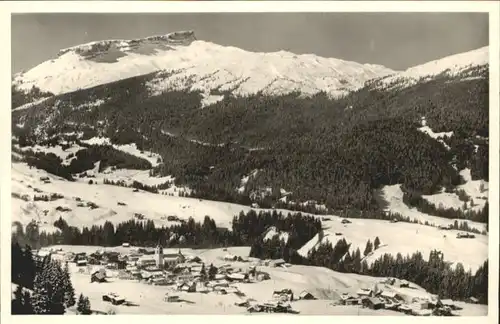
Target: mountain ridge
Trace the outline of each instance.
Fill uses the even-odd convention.
[[[15,75],[13,83],[19,90],[28,91],[34,86],[43,92],[48,92],[55,95],[78,90],[127,78],[162,71],[173,74],[170,78],[162,79],[161,90],[169,88],[192,88],[192,83],[198,83],[208,98],[210,91],[217,89],[227,90],[240,95],[254,94],[260,91],[270,94],[279,94],[296,91],[311,95],[323,91],[335,96],[341,95],[360,87],[370,79],[396,72],[380,65],[359,63],[332,58],[326,58],[311,54],[298,55],[290,52],[282,51],[268,53],[247,51],[236,47],[220,45],[196,39],[193,31],[166,34],[165,36],[153,36],[135,40],[106,40],[79,45],[60,50],[58,57],[40,64],[26,72]],[[177,34],[176,42],[170,41]]]
[[[13,78],[13,89],[24,94],[37,90],[31,101],[54,95],[77,91],[124,79],[158,73],[148,84],[152,96],[166,91],[177,90],[199,91],[202,95],[202,107],[221,100],[224,93],[239,96],[253,95],[260,93],[267,95],[280,95],[296,92],[309,96],[323,92],[334,98],[344,96],[368,85],[374,88],[407,87],[422,79],[429,79],[441,74],[458,74],[478,66],[485,66],[488,62],[489,45],[470,51],[451,55],[409,68],[403,71],[396,71],[377,64],[364,64],[333,58],[327,58],[312,54],[296,54],[282,50],[274,52],[253,52],[230,46],[224,46],[197,39],[194,31],[181,31],[162,35],[158,35],[129,40],[114,39],[91,42],[61,49],[56,58],[44,62],[26,72],[17,73]]]

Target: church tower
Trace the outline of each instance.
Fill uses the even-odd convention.
[[[155,259],[157,268],[158,268],[162,269],[164,265],[164,261],[163,248],[160,244],[159,242],[157,246],[155,249]]]

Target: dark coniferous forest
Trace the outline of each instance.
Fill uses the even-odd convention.
[[[169,91],[152,97],[144,85],[157,74],[128,79],[47,99],[34,108],[13,112],[13,132],[21,146],[58,141],[68,132],[81,132],[84,140],[98,135],[108,137],[115,144],[136,143],[139,149],[160,153],[163,162],[152,173],[159,175],[173,175],[177,185],[186,185],[193,189],[193,197],[248,204],[257,200],[264,207],[278,204],[279,194],[255,195],[268,186],[274,194],[282,188],[291,192],[289,199],[296,201],[314,200],[332,209],[378,210],[376,191],[384,185],[402,184],[405,191],[415,199],[444,190],[451,191],[463,181],[457,172],[470,167],[473,179],[488,179],[488,90],[488,71],[482,66],[461,74],[480,77],[463,80],[460,75],[452,77],[445,75],[405,88],[377,88],[376,82],[336,100],[322,93],[304,99],[297,93],[271,97],[260,94],[244,97],[234,97],[226,92],[222,101],[200,109],[200,93],[184,91]],[[148,169],[150,162],[115,151],[109,147],[92,147],[77,153],[70,166],[64,167],[52,156],[37,154],[29,158],[29,163],[66,177],[92,167],[100,159],[103,168],[109,166]],[[422,116],[426,116],[427,124],[436,132],[453,130],[453,137],[444,140],[450,148],[419,131]],[[259,170],[249,181],[244,192],[237,192],[242,177],[255,171]],[[77,109],[101,98],[108,98],[102,106]],[[45,120],[50,113],[50,122],[40,127],[38,121]],[[17,127],[17,121],[23,118],[24,128]],[[54,114],[52,108],[57,100],[58,110]]]

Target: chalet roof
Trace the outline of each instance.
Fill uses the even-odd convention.
[[[367,295],[371,294],[372,290],[370,289],[359,289],[356,293],[359,295]]]
[[[235,279],[244,279],[245,277],[245,275],[241,273],[235,273],[227,275],[228,278]]]
[[[351,295],[353,294],[346,293],[344,295],[343,293],[340,297],[341,299],[346,300],[354,299],[358,299],[357,296]]]
[[[303,297],[309,296],[314,297],[310,292],[306,291],[302,291],[299,296],[301,298],[305,298]]]
[[[396,292],[390,291],[383,291],[381,294],[382,297],[393,298],[395,298],[397,294]]]
[[[384,304],[383,303],[383,302],[377,298],[375,298],[371,297],[366,299],[369,301],[374,305]]]

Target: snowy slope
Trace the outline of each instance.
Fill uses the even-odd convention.
[[[470,169],[465,169],[459,172],[465,181],[465,183],[457,187],[457,190],[463,190],[470,199],[466,202],[467,210],[471,210],[477,212],[482,211],[488,199],[489,193],[489,182],[482,180],[472,180]],[[464,209],[464,201],[460,200],[457,193],[450,193],[443,192],[433,195],[424,195],[423,198],[439,207],[458,209]]]
[[[132,188],[128,188],[103,184],[102,180],[107,177],[109,180],[138,181],[151,185],[163,180],[170,181],[169,177],[159,178],[149,177],[143,172],[134,175],[133,170],[119,170],[112,173],[97,174],[93,181],[97,180],[98,184],[89,185],[87,177],[81,181],[71,182],[38,169],[30,168],[24,163],[13,163],[11,170],[11,189],[13,194],[21,196],[28,195],[28,201],[12,197],[12,221],[19,221],[25,225],[33,219],[41,221],[41,225],[51,231],[55,229],[52,225],[59,217],[63,217],[70,225],[79,227],[97,225],[109,221],[115,224],[133,219],[136,212],[145,215],[145,219],[151,219],[159,226],[175,223],[167,220],[167,216],[174,215],[186,221],[190,216],[201,223],[206,215],[211,216],[219,227],[231,228],[232,219],[242,211],[247,212],[252,208],[247,206],[201,199],[180,197],[173,192],[174,187],[164,190],[166,195],[149,193],[144,191],[134,192]],[[33,201],[33,196],[48,195],[57,193],[65,197],[52,201]],[[60,206],[72,209],[63,213],[55,209]],[[50,184],[39,181],[42,176],[50,178]],[[87,206],[88,202],[97,204],[98,208],[92,209]],[[176,191],[190,191],[186,188],[176,188]],[[277,212],[290,212],[277,209]],[[117,203],[126,203],[122,205]]]
[[[444,73],[450,76],[456,76],[470,68],[487,65],[489,62],[489,45],[481,48],[474,50],[449,56],[412,67],[404,71],[380,78],[377,80],[373,80],[374,85],[379,88],[402,87],[410,86],[423,79],[428,79],[438,75]],[[464,78],[471,77],[464,74]]]
[[[298,252],[305,257],[309,251],[318,244],[329,242],[334,246],[338,240],[343,239],[352,244],[350,251],[354,253],[358,247],[363,254],[368,238],[373,243],[377,236],[381,242],[380,247],[365,259],[370,263],[385,253],[395,255],[400,252],[403,256],[420,251],[426,260],[432,250],[436,249],[443,252],[445,261],[451,262],[455,265],[461,261],[465,269],[477,270],[488,257],[488,236],[477,234],[475,239],[465,240],[456,238],[456,234],[460,231],[443,231],[434,227],[403,222],[393,223],[386,221],[367,219],[350,219],[351,224],[343,225],[339,217],[329,216],[330,220],[322,220],[325,228],[320,242],[320,235],[317,235],[302,247]],[[335,235],[339,232],[343,235]]]
[[[383,189],[384,198],[388,204],[387,210],[393,213],[398,213],[413,220],[417,220],[423,223],[428,222],[437,226],[441,225],[443,226],[447,226],[454,223],[455,219],[447,219],[422,213],[415,208],[407,206],[403,201],[403,192],[400,187],[400,185],[394,185],[390,186],[385,186]],[[471,194],[476,193],[476,190],[479,191],[479,186],[478,182],[472,182],[470,181],[465,184],[458,187],[467,191]],[[480,231],[484,231],[486,228],[486,224],[461,219],[457,219],[458,222],[466,222],[470,228],[474,228]],[[441,194],[438,194],[437,199],[432,196],[424,196],[428,201],[438,202],[438,198],[442,198]],[[447,206],[446,202],[442,201],[443,205]]]
[[[32,220],[38,220],[43,229],[50,232],[56,230],[52,224],[60,217],[64,218],[70,225],[80,227],[101,224],[108,220],[115,224],[133,219],[135,213],[141,213],[159,225],[172,225],[176,222],[169,222],[166,216],[175,215],[182,219],[192,217],[197,221],[202,221],[206,214],[215,220],[217,226],[230,228],[233,217],[242,211],[248,212],[251,207],[229,203],[140,192],[135,192],[130,188],[107,185],[98,180],[99,184],[90,185],[85,182],[70,182],[36,169],[30,169],[23,163],[12,163],[12,193],[20,196],[28,195],[28,201],[12,197],[12,220],[26,224]],[[413,253],[419,249],[426,258],[432,249],[440,249],[444,254],[446,260],[454,263],[462,262],[466,268],[476,269],[487,257],[488,236],[477,235],[475,240],[455,240],[456,231],[441,231],[434,227],[416,224],[402,223],[393,224],[383,220],[351,219],[352,223],[345,226],[340,223],[340,218],[336,216],[328,216],[330,220],[323,216],[316,216],[321,218],[325,228],[323,240],[330,241],[333,245],[338,239],[345,238],[356,249],[364,250],[367,239],[374,240],[377,235],[382,243],[381,248],[368,258],[369,262],[384,253]],[[453,220],[430,216],[410,209],[403,204],[397,204],[393,200],[388,199],[390,210],[410,217],[440,225],[451,224]],[[33,195],[48,195],[58,193],[65,197],[52,201],[33,201]],[[277,235],[286,241],[289,233],[279,232],[271,227],[265,235],[265,240]],[[318,237],[314,237],[298,251],[304,255],[318,243]],[[399,185],[385,188],[394,200],[400,193]],[[468,222],[469,226],[484,230],[484,224]],[[43,176],[51,178],[51,183],[43,183],[38,179]],[[86,205],[88,201],[97,204],[98,208],[93,209]],[[58,206],[71,209],[67,211],[57,211]],[[288,214],[287,210],[276,210]],[[415,240],[416,236],[426,239]],[[119,202],[127,204],[122,206]]]
[[[395,72],[380,65],[362,64],[331,58],[325,58],[310,54],[298,55],[284,51],[269,53],[261,53],[249,52],[238,48],[222,46],[208,42],[196,40],[194,36],[188,33],[185,42],[176,43],[166,40],[171,34],[156,39],[126,40],[110,40],[85,44],[62,50],[57,58],[44,62],[28,71],[15,75],[13,83],[20,89],[28,91],[34,86],[57,95],[63,93],[91,87],[127,78],[159,71],[164,71],[161,76],[151,82],[150,87],[152,92],[159,92],[173,88],[199,89],[203,92],[207,103],[221,99],[221,97],[210,95],[210,90],[229,90],[238,95],[252,94],[261,91],[274,94],[299,90],[306,94],[313,94],[323,90],[332,95],[338,95],[362,86],[366,80],[391,74]]]

